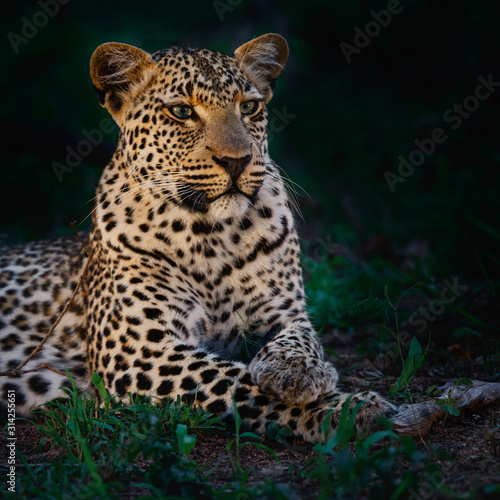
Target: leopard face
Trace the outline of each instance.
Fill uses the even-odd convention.
[[[106,44],[95,52],[91,66],[94,83],[100,94],[102,104],[107,107],[121,127],[121,145],[126,153],[126,165],[129,184],[126,189],[132,192],[147,189],[153,198],[167,201],[213,220],[242,215],[253,205],[257,197],[266,197],[266,177],[274,176],[267,148],[267,103],[271,97],[274,79],[287,59],[287,45],[276,46],[283,39],[273,39],[257,47],[239,47],[235,58],[220,53],[204,50],[171,48],[150,55],[122,44]],[[132,57],[130,62],[124,64],[125,57]]]
[[[311,441],[323,438],[325,425],[337,426],[342,406],[349,399],[353,408],[361,401],[366,402],[357,413],[356,424],[360,430],[373,429],[378,415],[392,407],[375,393],[348,395],[337,392],[337,372],[324,353],[306,312],[298,240],[281,176],[267,153],[267,104],[271,98],[275,81],[287,59],[288,46],[281,36],[269,33],[240,46],[232,57],[206,50],[171,48],[152,54],[126,44],[110,43],[98,47],[91,60],[91,76],[101,104],[108,109],[120,128],[119,144],[98,185],[92,228],[83,246],[75,241],[43,242],[0,252],[0,372],[18,366],[55,321],[61,320],[38,356],[26,365],[27,375],[0,384],[0,400],[13,390],[23,411],[63,394],[59,387],[70,384],[63,371],[67,368],[76,375],[79,390],[90,390],[90,374],[97,373],[112,394],[144,394],[160,399],[181,397],[231,421],[235,406],[245,428],[261,433],[272,423],[289,427],[295,434]],[[48,365],[53,370],[33,374]],[[71,308],[58,318],[70,302]]]

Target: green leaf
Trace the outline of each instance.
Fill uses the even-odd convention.
[[[176,433],[177,441],[180,453],[185,456],[186,456],[191,452],[194,447],[196,443],[196,436],[189,436],[187,432],[187,426],[183,424],[177,424]]]
[[[392,398],[402,387],[406,387],[425,360],[425,353],[422,355],[422,349],[416,337],[414,337],[410,345],[408,358],[406,360],[403,365],[401,376],[396,381],[390,390],[389,394]]]
[[[104,402],[106,410],[107,409],[109,409],[111,401],[110,402],[110,397],[108,392],[101,377],[95,372],[92,375],[91,379],[93,384],[97,388],[100,395],[100,396]]]
[[[409,357],[414,356],[420,355],[422,353],[422,349],[416,337],[414,337],[411,342],[409,350]]]
[[[471,380],[467,378],[460,378],[453,381],[453,382],[455,386],[463,385],[466,386],[472,386],[473,384],[472,380]]]
[[[226,446],[226,450],[229,454],[230,451],[232,446],[236,440],[237,439],[232,439]]]
[[[245,432],[238,435],[241,437],[245,437],[254,438],[259,440],[262,438],[254,433],[250,432]]]
[[[429,387],[426,392],[426,396],[428,396],[432,393],[433,393],[438,389],[437,385],[433,385]]]
[[[240,430],[241,426],[241,418],[239,414],[237,405],[233,394],[231,390],[231,397],[233,405],[234,410],[235,426],[236,435],[239,435]]]
[[[246,443],[241,443],[241,446],[253,446],[264,450],[268,452],[279,462],[280,462],[280,460],[277,454],[271,449],[267,446],[261,443],[249,442],[244,442]]]
[[[383,431],[376,432],[367,438],[363,440],[363,443],[365,447],[365,449],[367,449],[372,445],[378,441],[387,437],[389,437],[393,435],[393,431],[387,430]]]
[[[92,421],[96,426],[107,429],[111,431],[114,431],[114,428],[110,425],[101,421],[96,419],[92,419]]]

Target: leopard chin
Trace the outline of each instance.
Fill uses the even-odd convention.
[[[237,188],[232,187],[223,193],[210,200],[204,192],[194,190],[188,195],[183,197],[182,202],[184,207],[195,213],[203,214],[210,219],[217,220],[225,219],[229,217],[236,217],[244,215],[254,203],[257,193],[252,196],[245,194]]]
[[[234,192],[229,192],[210,203],[208,209],[208,215],[218,220],[230,217],[239,217],[244,216],[253,205],[253,199],[243,194]]]

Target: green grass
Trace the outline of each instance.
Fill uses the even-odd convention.
[[[45,435],[39,449],[58,448],[58,459],[30,465],[21,457],[26,470],[17,476],[16,498],[59,499],[113,499],[130,490],[140,498],[279,499],[299,498],[303,481],[321,498],[407,498],[418,494],[420,488],[453,497],[453,493],[444,489],[441,483],[443,474],[437,462],[448,457],[430,446],[424,453],[413,439],[397,435],[386,421],[384,430],[362,440],[356,440],[352,414],[344,407],[339,427],[327,441],[314,447],[316,454],[303,469],[290,465],[286,483],[267,480],[256,483],[250,480],[251,471],[242,467],[242,457],[251,447],[265,449],[272,461],[279,459],[274,450],[290,440],[290,429],[270,426],[264,438],[240,431],[241,422],[236,411],[234,428],[228,428],[217,417],[177,400],[156,402],[130,395],[126,402],[108,395],[100,378],[96,374],[92,378],[98,397],[79,394],[75,386],[67,391],[69,398],[48,403],[47,410],[38,412],[34,425]],[[310,242],[306,247],[304,262],[309,309],[313,318],[323,332],[336,328],[345,333],[364,330],[366,336],[358,350],[359,359],[386,360],[381,376],[392,377],[391,398],[412,402],[420,395],[433,396],[452,418],[457,412],[452,399],[431,387],[418,394],[410,389],[412,379],[421,371],[444,360],[457,368],[457,383],[469,383],[460,373],[462,364],[445,350],[447,343],[460,342],[472,363],[473,356],[482,355],[482,369],[494,380],[500,376],[500,360],[497,318],[485,317],[475,303],[495,297],[499,282],[493,274],[484,275],[482,282],[467,281],[467,286],[450,302],[443,303],[437,318],[446,324],[441,331],[431,321],[422,332],[412,326],[411,319],[416,313],[412,301],[417,300],[419,304],[439,303],[446,277],[437,273],[436,261],[414,259],[404,267],[378,257],[337,252]],[[209,464],[197,463],[190,458],[205,434],[215,431],[226,441],[226,455]],[[226,464],[232,471],[227,484],[213,483],[212,476],[220,464]],[[498,426],[495,422],[486,440],[498,447]],[[359,242],[342,228],[341,239],[355,249]],[[249,341],[253,324],[248,326]],[[441,344],[435,345],[436,336]]]
[[[268,480],[253,485],[248,482],[249,470],[242,469],[240,457],[248,446],[262,448],[278,461],[276,453],[252,433],[240,433],[237,415],[235,438],[228,437],[227,456],[218,460],[230,462],[233,468],[233,481],[217,488],[210,483],[211,464],[197,464],[188,457],[198,442],[197,433],[225,429],[216,417],[187,405],[181,404],[179,400],[155,404],[142,398],[134,398],[126,404],[106,394],[98,377],[93,380],[103,398],[98,399],[79,394],[75,387],[68,391],[68,399],[50,402],[47,410],[38,414],[34,425],[46,436],[39,447],[58,447],[60,455],[55,461],[29,465],[21,456],[26,470],[17,475],[16,495],[9,498],[66,499],[113,499],[130,490],[141,498],[226,499],[234,498],[287,499],[298,493],[288,485]],[[325,444],[314,447],[317,455],[304,470],[290,468],[290,480],[305,479],[315,484],[321,498],[329,498],[333,493],[339,498],[355,498],[362,491],[374,497],[383,490],[393,498],[397,498],[409,491],[417,491],[423,476],[437,470],[430,456],[417,451],[413,439],[398,436],[390,429],[349,445],[354,436],[353,415],[345,406],[339,428]],[[410,465],[401,468],[402,460]],[[252,439],[242,443],[241,438]]]
[[[425,487],[452,497],[441,485],[442,472],[436,461],[447,457],[430,446],[424,453],[412,438],[397,435],[386,421],[386,429],[363,440],[356,440],[353,422],[354,413],[343,410],[339,427],[325,443],[313,447],[317,455],[302,469],[290,466],[287,484],[269,480],[257,483],[250,481],[250,471],[242,467],[242,457],[250,447],[265,449],[271,460],[279,460],[273,448],[290,440],[290,429],[270,426],[264,438],[240,431],[241,422],[236,411],[235,428],[228,428],[215,416],[180,401],[157,402],[130,395],[126,402],[108,395],[100,378],[95,374],[92,379],[99,397],[79,394],[75,386],[67,391],[69,398],[48,403],[47,410],[38,412],[34,425],[45,435],[39,449],[57,447],[60,456],[55,460],[30,465],[20,456],[27,470],[17,476],[16,498],[59,499],[113,499],[130,490],[141,498],[161,499],[166,498],[260,499],[300,497],[300,483],[306,481],[318,494],[318,498],[407,498]],[[409,390],[412,378],[431,363],[441,359],[458,364],[450,354],[432,344],[432,324],[423,334],[409,329],[408,321],[414,312],[407,304],[408,299],[423,298],[430,301],[439,299],[443,282],[435,279],[431,262],[419,262],[411,267],[398,267],[380,258],[363,257],[358,259],[319,251],[306,264],[306,285],[311,314],[324,330],[338,328],[345,332],[367,329],[367,338],[357,353],[361,357],[389,359],[393,381],[389,396],[413,401],[419,394]],[[479,296],[494,295],[499,283],[491,276],[486,284],[472,283],[452,302],[445,304],[438,318],[453,322],[453,328],[448,334],[448,340],[463,343],[467,351],[483,351],[483,369],[495,380],[500,372],[499,340],[492,341],[490,334],[498,330],[498,322],[479,316],[473,305]],[[209,464],[196,463],[189,456],[203,438],[197,434],[218,431],[221,439],[227,439],[226,455]],[[430,387],[426,393],[447,410],[450,416],[457,415],[453,400]],[[211,476],[218,466],[225,463],[233,472],[227,484],[214,486]],[[498,425],[494,424],[489,440],[497,447]],[[456,383],[468,383],[461,374]]]
[[[125,489],[149,490],[153,498],[162,498],[162,491],[192,499],[209,489],[197,471],[199,466],[187,458],[196,442],[196,437],[188,433],[193,431],[223,429],[219,419],[210,414],[175,401],[153,404],[143,398],[130,396],[129,405],[108,396],[105,392],[99,377],[94,376],[93,381],[101,395],[105,394],[104,403],[101,407],[96,398],[80,395],[74,385],[72,390],[67,390],[69,398],[65,400],[56,400],[48,404],[48,409],[37,416],[43,422],[34,424],[46,436],[39,445],[58,446],[62,454],[56,462],[27,467],[27,473],[17,485],[18,498],[113,498]]]
[[[303,262],[308,309],[312,319],[321,333],[336,328],[345,333],[366,331],[366,339],[359,354],[370,356],[387,356],[392,348],[392,360],[398,362],[399,368],[403,369],[403,351],[407,351],[413,338],[417,337],[422,345],[433,344],[435,339],[439,339],[440,344],[458,342],[464,345],[470,358],[482,355],[485,369],[495,378],[500,370],[498,334],[500,330],[500,321],[497,315],[489,313],[497,302],[497,290],[500,284],[500,273],[489,273],[476,280],[466,276],[465,269],[457,268],[451,270],[435,255],[413,256],[409,253],[403,257],[393,254],[386,258],[354,251],[362,243],[353,231],[339,225],[332,230],[329,245],[320,244],[316,241],[305,243]],[[442,349],[430,346],[427,354],[439,357],[446,356]],[[478,256],[477,267],[487,273]],[[336,239],[349,244],[335,245]],[[490,306],[478,306],[482,301]],[[496,235],[489,226],[490,233]],[[425,318],[432,316],[432,321]]]
[[[446,490],[439,485],[442,475],[441,467],[435,463],[437,458],[444,460],[449,459],[447,455],[432,449],[427,453],[417,450],[415,441],[407,436],[400,436],[390,429],[390,422],[386,422],[387,429],[374,433],[365,439],[357,440],[352,446],[350,442],[354,433],[353,424],[357,408],[350,414],[346,404],[341,413],[338,429],[325,444],[314,446],[319,455],[310,462],[303,474],[320,479],[321,489],[318,498],[325,500],[329,498],[346,499],[365,497],[394,499],[417,495],[421,487],[425,485],[429,477],[436,479],[433,488],[434,492]],[[402,462],[407,465],[401,470]]]
[[[353,26],[365,24],[372,5],[368,1],[322,5],[323,15],[318,17],[315,3],[287,2],[285,7],[266,7],[271,15],[265,16],[250,2],[241,2],[226,13],[226,21],[221,23],[211,2],[183,5],[175,16],[151,15],[151,10],[121,5],[118,23],[116,7],[91,0],[84,5],[71,2],[17,54],[10,50],[1,53],[5,74],[16,76],[5,81],[11,99],[3,100],[3,113],[13,121],[8,143],[22,132],[25,148],[5,148],[3,212],[13,214],[1,225],[0,243],[16,243],[53,235],[72,234],[68,221],[85,219],[92,207],[88,204],[107,157],[88,158],[59,184],[50,167],[53,160],[64,161],[67,146],[74,147],[83,138],[82,131],[95,128],[106,115],[97,102],[87,76],[88,58],[98,44],[115,39],[153,50],[175,44],[200,46],[229,52],[234,50],[242,32],[284,31],[289,40],[293,60],[278,83],[270,110],[286,107],[295,117],[271,143],[272,157],[311,194],[314,203],[302,203],[306,221],[324,240],[306,243],[304,262],[309,310],[320,331],[366,332],[357,356],[380,364],[380,373],[394,382],[392,396],[412,400],[411,381],[428,367],[446,363],[458,378],[463,369],[479,370],[492,380],[500,380],[500,348],[498,310],[489,315],[477,305],[497,303],[500,282],[498,185],[492,181],[500,164],[496,123],[498,114],[494,96],[457,131],[449,131],[449,139],[392,194],[382,174],[396,169],[398,155],[408,156],[416,138],[427,138],[434,127],[443,126],[442,113],[474,91],[479,70],[487,73],[489,48],[497,46],[496,16],[482,3],[451,9],[444,4],[415,1],[411,16],[405,12],[348,67],[332,55],[331,32],[340,40],[351,40]],[[198,446],[200,429],[221,429],[218,419],[178,401],[156,406],[138,397],[126,404],[109,398],[94,379],[104,402],[102,409],[93,398],[79,398],[73,390],[68,401],[53,403],[37,422],[46,435],[46,446],[58,446],[64,451],[59,461],[29,466],[18,489],[25,498],[112,498],[128,487],[145,488],[152,498],[197,495],[216,498],[292,498],[289,487],[271,482],[250,487],[245,470],[220,489],[209,488],[210,475],[189,460],[190,451]],[[400,440],[388,431],[384,443],[376,442],[370,454],[359,444],[322,450],[302,477],[320,483],[320,495],[352,496],[348,478],[361,478],[360,490],[379,498],[391,495],[414,496],[414,473],[410,456],[424,469],[427,463],[412,452],[410,441]],[[446,307],[421,333],[408,322],[416,310],[410,300],[437,300],[445,278],[462,276],[469,288]],[[39,7],[13,3],[4,32],[20,32],[23,15],[30,19]],[[422,259],[415,257],[405,265],[394,261],[406,244],[415,240],[428,242],[430,253]],[[392,256],[380,251],[363,254],[363,236],[391,236]],[[289,438],[287,431],[273,426],[268,430],[267,439],[281,443]],[[417,89],[410,74],[421,74],[434,83]],[[102,149],[108,155],[116,144],[116,132],[106,137]],[[249,323],[245,329],[247,355],[255,348]],[[463,362],[446,348],[457,343],[467,356]],[[228,455],[240,449],[238,428]],[[13,199],[7,192],[29,178]],[[318,97],[328,96],[323,112],[318,113]],[[408,462],[408,475],[395,465],[398,461]],[[335,252],[338,241],[352,253]],[[419,56],[409,53],[408,47],[419,47]],[[442,34],[451,30],[455,36],[442,39]],[[442,78],[435,78],[432,68],[438,68]],[[452,411],[452,402],[438,395]]]

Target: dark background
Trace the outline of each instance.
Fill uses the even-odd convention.
[[[66,0],[54,16],[45,16],[46,23],[14,47],[12,34],[24,36],[27,22],[44,21],[42,6],[48,2],[11,2],[2,8],[2,76],[0,83],[3,141],[0,198],[0,242],[13,243],[71,233],[70,222],[78,220],[80,229],[88,226],[94,187],[116,144],[116,128],[74,168],[57,179],[52,162],[66,163],[67,147],[75,149],[85,138],[85,131],[96,129],[108,113],[99,106],[88,75],[88,66],[92,51],[100,44],[111,40],[129,43],[151,52],[172,45],[200,47],[231,53],[242,43],[267,32],[280,32],[289,42],[291,56],[269,107],[271,116],[277,116],[271,142],[272,156],[308,194],[297,188],[305,222],[300,224],[303,237],[320,243],[340,242],[355,249],[368,246],[383,257],[406,252],[409,246],[428,249],[426,273],[443,277],[459,274],[470,279],[493,281],[498,277],[500,236],[498,174],[500,158],[499,133],[500,87],[454,130],[442,115],[473,94],[481,76],[499,81],[500,3],[492,1],[459,2],[449,1],[401,0],[400,11],[348,63],[340,47],[341,41],[354,45],[355,26],[364,31],[367,23],[375,18],[371,12],[385,10],[395,2],[363,0],[345,2],[236,0],[173,2]],[[414,141],[429,139],[434,129],[442,127],[448,138],[391,193],[384,172],[397,173],[399,154],[407,159],[416,146]]]

